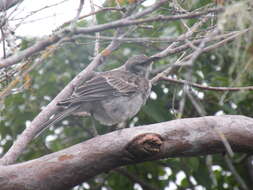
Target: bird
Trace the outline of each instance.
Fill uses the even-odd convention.
[[[93,117],[102,124],[108,126],[114,125],[128,120],[138,113],[140,109],[146,102],[150,94],[151,88],[151,83],[148,78],[152,63],[147,55],[137,55],[130,58],[122,66],[112,70],[103,72],[94,72],[90,79],[82,83],[78,86],[74,88],[73,93],[68,97],[58,102],[57,105],[60,109],[59,113],[56,114],[50,119],[44,123],[44,127],[48,127],[53,125],[64,118],[70,115],[88,115]]]

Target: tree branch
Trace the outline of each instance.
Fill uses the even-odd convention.
[[[198,88],[204,90],[222,91],[240,91],[251,90],[249,91],[253,90],[253,86],[239,87],[218,87],[206,86],[195,83],[189,81],[176,79],[171,78],[162,76],[159,80],[167,81],[173,83],[185,85],[186,84],[190,86]]]
[[[224,9],[218,8],[214,8],[199,12],[193,12],[185,14],[172,16],[164,16],[160,15],[160,16],[143,19],[137,19],[147,14],[148,14],[158,8],[164,3],[168,1],[166,0],[161,0],[153,6],[149,8],[148,8],[141,12],[131,16],[121,19],[109,23],[103,24],[82,28],[78,27],[72,32],[69,31],[69,29],[64,30],[61,32],[53,35],[36,43],[32,46],[14,55],[9,57],[6,59],[0,61],[0,69],[6,67],[8,67],[12,65],[17,63],[23,59],[28,57],[40,51],[53,44],[58,42],[61,39],[67,35],[87,34],[96,32],[100,32],[105,30],[133,25],[158,21],[172,21],[180,19],[186,19],[195,18],[213,12],[220,12]]]
[[[24,189],[51,190],[61,190],[68,189],[103,172],[125,165],[137,163],[152,160],[156,160],[171,157],[195,156],[211,154],[222,153],[226,151],[221,139],[217,133],[213,130],[213,126],[219,129],[226,137],[231,146],[235,152],[253,153],[253,119],[248,117],[236,115],[227,115],[225,116],[211,116],[196,118],[183,119],[126,129],[117,131],[93,138],[87,141],[57,152],[29,161],[23,163],[6,166],[0,166],[0,182],[1,190]]]

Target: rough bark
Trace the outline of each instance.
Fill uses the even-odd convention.
[[[98,174],[120,166],[130,164],[151,160],[155,160],[169,157],[196,156],[209,154],[224,153],[226,149],[217,131],[223,134],[230,145],[233,151],[238,152],[253,153],[253,119],[248,117],[227,115],[228,116],[211,116],[196,118],[183,119],[126,129],[121,130],[93,138],[89,140],[60,151],[26,162],[12,165],[0,166],[0,184],[1,190],[27,190],[31,189],[42,190],[61,190],[70,188]]]

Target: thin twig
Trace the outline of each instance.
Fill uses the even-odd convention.
[[[151,59],[157,60],[167,56],[173,51],[178,44],[178,42],[174,42],[167,47],[167,48],[160,52],[155,54],[156,55],[151,56]],[[188,38],[193,35],[194,32],[205,23],[208,19],[208,17],[205,17],[198,22],[193,25],[190,30],[189,30],[185,33],[180,35],[178,38]],[[156,76],[151,79],[151,83],[154,84],[163,76],[165,76],[169,73],[170,69],[170,68],[165,69],[167,70],[162,71],[162,72],[157,74]],[[180,59],[177,60],[175,64],[177,64],[181,58],[180,56]],[[184,55],[185,54],[181,55],[184,56]]]
[[[206,158],[206,163],[209,174],[209,176],[212,182],[212,187],[217,187],[218,183],[215,175],[213,169],[212,171],[213,161],[213,156],[211,155],[207,155]]]
[[[193,35],[194,32],[205,23],[206,23],[209,18],[210,17],[205,17],[198,22],[193,25],[190,30],[189,30],[185,33],[179,36],[179,40],[180,38],[183,39],[188,38]],[[178,45],[178,43],[176,42],[174,42],[165,49],[162,51],[152,56],[152,58],[156,59],[161,58],[167,56],[176,45]]]
[[[73,29],[74,28],[76,24],[79,19],[80,15],[84,5],[84,0],[80,0],[78,10],[77,8],[77,13],[75,17],[71,22],[71,28]]]
[[[229,169],[232,173],[235,178],[235,179],[242,188],[244,190],[249,190],[249,189],[244,181],[236,170],[229,156],[227,155],[225,155],[224,158],[227,165]]]
[[[3,45],[2,44],[3,49],[3,56],[4,60],[6,57],[6,53],[5,40],[5,35],[3,30],[3,26],[0,28],[1,32],[2,40],[1,38]]]
[[[253,90],[253,86],[239,87],[218,87],[206,86],[195,83],[189,81],[176,79],[163,76],[158,80],[168,81],[168,82],[180,84],[184,85],[186,84],[190,86],[198,88],[204,90],[220,91],[224,92],[222,91],[240,91],[251,90],[249,91]]]
[[[77,20],[80,20],[90,16],[95,15],[102,12],[111,11],[125,11],[125,8],[110,7],[106,7],[104,8],[100,8],[102,9],[86,14],[78,17],[80,18]],[[68,20],[70,21],[67,21],[62,24],[53,31],[57,31],[61,28],[67,25],[71,24],[72,20]]]
[[[47,5],[43,7],[36,10],[30,12],[30,13],[23,17],[14,19],[15,18],[11,18],[11,15],[13,14],[9,14],[8,16],[8,20],[10,21],[14,20],[12,21],[22,20],[15,26],[14,31],[21,25],[25,23],[23,22],[30,17],[46,9],[54,7],[59,5],[65,2],[66,1],[68,0],[62,0],[62,1],[49,5]]]
[[[96,34],[95,32],[95,37],[94,52],[94,58],[99,52],[99,48],[100,46],[99,41],[100,35],[98,31]],[[90,5],[92,12],[95,12],[95,7],[93,1],[94,0],[90,0]],[[94,25],[97,25],[97,22],[96,15],[92,15],[92,21]]]
[[[142,42],[149,43],[167,43],[183,41],[188,40],[192,40],[192,39],[196,40],[200,40],[204,38],[204,36],[198,37],[185,37],[183,38],[179,36],[180,37],[125,37],[121,39],[116,39],[123,42],[140,43],[144,43]],[[232,32],[218,35],[213,38],[213,40],[218,40],[223,39],[234,34],[238,33],[240,31],[234,31]],[[80,34],[82,35],[77,35],[72,38],[81,38],[92,39],[96,39],[96,37],[92,35],[84,35]],[[114,37],[104,36],[100,36],[99,40],[112,40],[113,38]],[[199,31],[195,31],[196,33]]]

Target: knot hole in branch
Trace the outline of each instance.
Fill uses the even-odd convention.
[[[132,140],[126,147],[126,151],[128,152],[128,158],[130,158],[132,160],[141,160],[153,157],[160,153],[161,147],[163,143],[163,139],[162,138],[159,134],[153,133],[147,133],[139,135]]]

